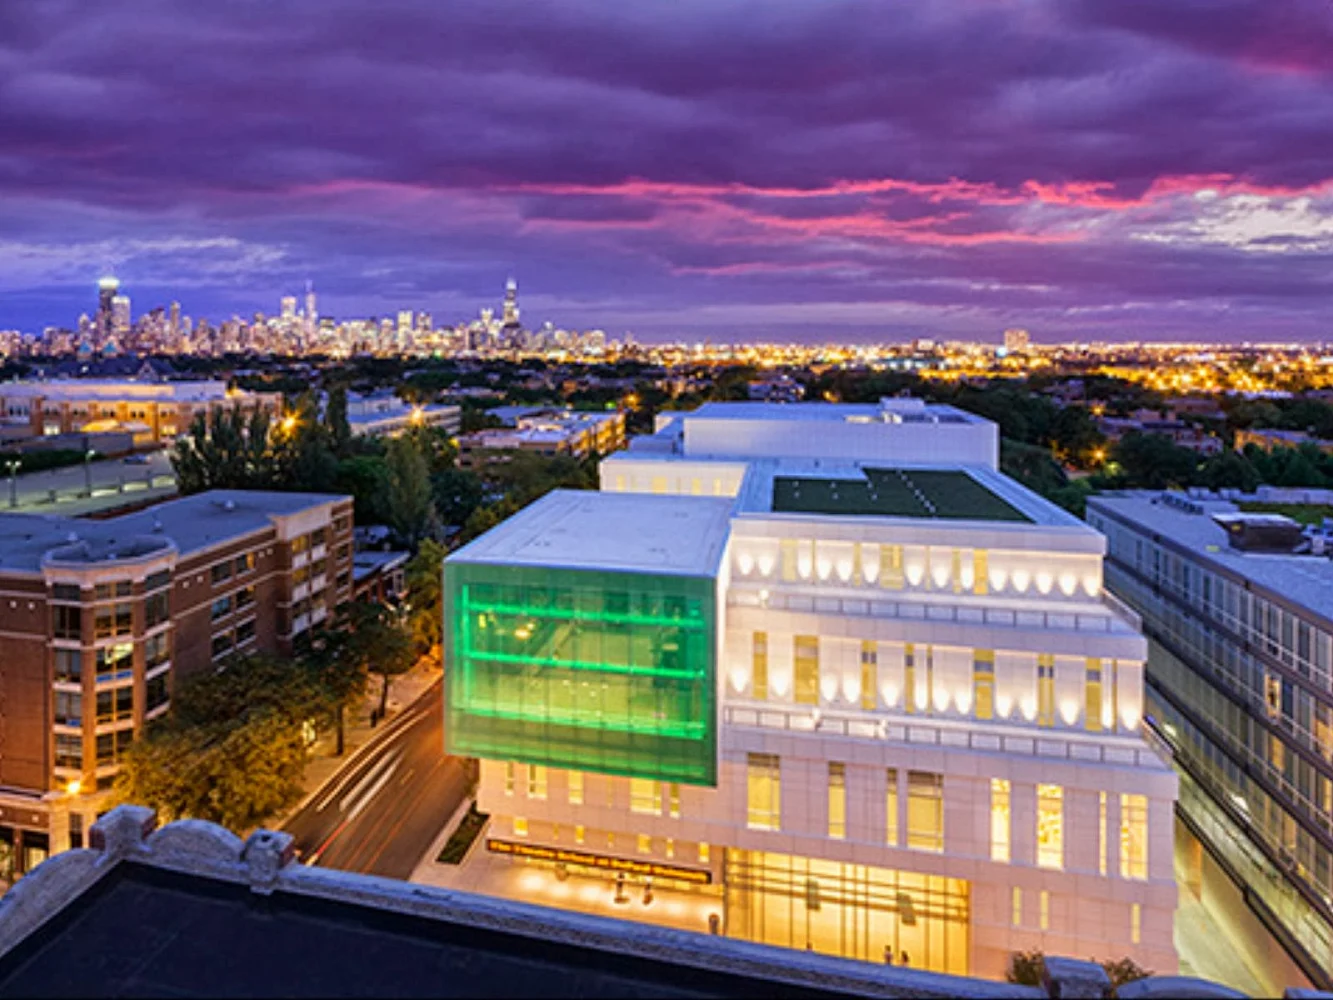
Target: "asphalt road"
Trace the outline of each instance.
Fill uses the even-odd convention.
[[[469,788],[471,761],[444,754],[442,684],[437,682],[406,710],[388,723],[383,733],[360,750],[283,828],[294,836],[303,863],[403,879],[408,878],[452,814],[463,801]]]

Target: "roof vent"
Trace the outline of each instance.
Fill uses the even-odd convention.
[[[154,517],[152,524],[152,531],[156,533],[160,533],[164,530],[162,524],[158,518]]]
[[[234,500],[228,499],[223,502],[223,508],[227,511],[234,511],[236,506]]]
[[[67,536],[67,542],[71,544],[79,542],[79,537],[76,532],[70,531]]]

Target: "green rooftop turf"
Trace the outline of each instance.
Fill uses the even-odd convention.
[[[1026,522],[1031,520],[964,472],[950,471],[866,468],[861,480],[790,477],[774,477],[772,511],[783,513],[807,513],[849,516],[880,516]]]

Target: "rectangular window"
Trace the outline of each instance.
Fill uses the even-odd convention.
[[[639,852],[644,854],[651,853],[651,836],[646,834],[639,834],[637,838],[637,848]]]
[[[1046,890],[1041,890],[1039,900],[1039,907],[1040,929],[1044,931],[1049,930],[1049,892]]]
[[[581,805],[584,801],[584,776],[582,772],[572,771],[568,773],[568,800],[570,805]]]
[[[908,804],[907,831],[908,847],[925,851],[942,852],[944,839],[943,822],[943,776],[937,773],[914,771],[908,771]]]
[[[81,680],[82,670],[82,652],[77,650],[56,649],[54,653],[54,678],[55,682],[76,683]]]
[[[903,556],[903,550],[901,545],[882,545],[880,552],[880,575],[881,585],[886,588],[896,590],[902,589],[904,585]]]
[[[527,794],[529,798],[543,800],[547,798],[547,767],[537,765],[528,765],[528,773]]]
[[[817,705],[819,701],[819,657],[818,638],[813,636],[795,636],[794,641],[794,666],[795,674],[794,699],[797,704]]]
[[[256,633],[256,623],[254,619],[238,624],[236,631],[236,644],[239,646],[253,639]]]
[[[585,827],[582,825],[575,825],[575,843],[580,845],[584,844],[586,835]]]
[[[1138,902],[1131,905],[1131,942],[1136,945],[1141,943],[1141,906]]]
[[[1010,859],[1011,827],[1011,787],[1008,779],[991,779],[991,857],[993,861],[1008,863]]]
[[[99,725],[111,723],[132,717],[133,688],[128,686],[119,688],[101,690],[96,693],[96,721]]]
[[[128,728],[96,735],[96,761],[98,766],[116,763],[120,755],[129,745],[132,739],[132,729]]]
[[[828,767],[828,836],[832,839],[846,839],[846,786],[845,765],[840,762],[829,762]]]
[[[81,638],[81,608],[76,606],[52,605],[53,636],[57,639],[70,639],[77,640]]]
[[[993,650],[975,650],[974,655],[974,715],[979,720],[992,720],[994,716],[995,656]]]
[[[232,607],[232,599],[230,594],[216,599],[212,602],[211,611],[211,616],[212,620],[217,620],[226,616],[231,613]]]
[[[1267,711],[1270,718],[1276,718],[1281,714],[1282,684],[1281,677],[1268,673],[1265,677],[1265,688]]]
[[[700,864],[710,864],[710,847],[708,843],[701,843],[698,846],[698,860]]]
[[[253,604],[255,599],[255,587],[252,585],[238,589],[234,595],[235,606],[239,609],[245,608]]]
[[[899,808],[898,775],[897,769],[888,769],[886,773],[887,784],[886,789],[886,843],[891,846],[899,846]]]
[[[510,796],[514,795],[515,785],[515,777],[516,765],[512,762],[505,762],[505,795]]]
[[[1099,732],[1103,729],[1102,710],[1103,692],[1101,659],[1089,657],[1086,661],[1085,682],[1085,728],[1090,731]]]
[[[82,736],[78,734],[55,734],[55,767],[82,769],[83,761]]]
[[[211,656],[215,659],[230,652],[233,647],[233,638],[231,633],[227,632],[213,637],[211,645]]]
[[[96,681],[100,682],[117,678],[132,676],[133,645],[128,642],[98,649],[95,654]]]
[[[637,778],[630,778],[630,803],[631,811],[635,813],[657,815],[661,810],[661,801],[660,782],[654,780]]]
[[[793,539],[781,539],[780,544],[779,560],[781,580],[793,583],[797,578],[797,542]]]
[[[144,600],[145,616],[145,629],[151,629],[169,620],[170,616],[170,590],[165,590],[148,595]]]
[[[752,687],[753,697],[758,700],[766,700],[768,696],[768,660],[767,633],[762,631],[754,631],[753,636],[752,665]]]
[[[169,700],[169,685],[170,671],[164,671],[147,679],[145,687],[146,691],[145,711],[149,713],[167,704]]]
[[[1107,875],[1107,793],[1103,790],[1099,795],[1099,822],[1098,845],[1099,871],[1102,876]]]
[[[82,600],[80,587],[76,584],[53,584],[52,589],[52,600],[55,601],[78,603]]]
[[[878,645],[873,641],[863,641],[861,649],[861,707],[865,710],[874,710],[877,706],[877,688],[878,684],[877,673]]]
[[[914,644],[908,642],[904,647],[904,676],[905,680],[904,693],[904,703],[905,711],[909,714],[914,713],[916,706],[916,698],[917,694],[916,685],[915,652]]]
[[[681,814],[680,787],[678,783],[672,782],[669,786],[669,814],[671,818],[676,819],[680,818]]]
[[[169,571],[164,570],[147,576],[145,583],[145,593],[151,593],[169,586],[171,578]]]
[[[56,725],[78,726],[82,725],[82,692],[56,691],[54,703],[54,721]]]
[[[232,562],[229,560],[211,566],[211,581],[214,587],[230,579],[232,574]]]
[[[778,756],[765,754],[747,754],[747,827],[751,829],[770,830],[780,830],[780,764]]]
[[[1062,869],[1064,864],[1063,821],[1063,790],[1061,786],[1052,784],[1038,784],[1037,789],[1037,862],[1040,867]]]
[[[973,554],[973,594],[984,597],[988,592],[988,553],[983,550],[975,550]]]
[[[1120,798],[1121,819],[1120,876],[1126,879],[1147,880],[1147,801],[1145,796],[1136,794],[1122,794]]]
[[[513,822],[513,832],[515,836],[522,837],[526,837],[529,832],[529,828],[527,819],[523,817],[514,817]]]
[[[1037,722],[1039,726],[1049,727],[1054,725],[1055,711],[1054,680],[1054,657],[1050,654],[1041,654],[1038,658],[1038,689]]]
[[[1014,927],[1022,927],[1022,888],[1013,886],[1011,900],[1011,922]]]

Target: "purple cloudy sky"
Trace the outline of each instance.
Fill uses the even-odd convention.
[[[1037,339],[1333,339],[1333,5],[1327,0],[939,0],[921,3],[703,0],[575,2],[432,0],[410,3],[23,0],[0,4],[0,329],[72,323],[92,306],[99,271],[115,269],[140,310],[178,298],[188,312],[216,319],[265,310],[313,277],[325,313],[352,317],[416,307],[453,322],[495,302],[507,274],[518,276],[525,319],[655,338],[895,339],[929,334],[994,340],[1004,326],[1026,325]]]

